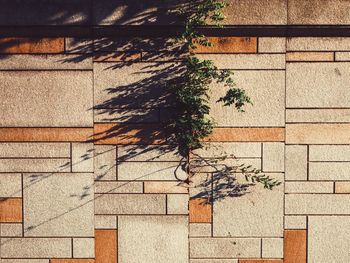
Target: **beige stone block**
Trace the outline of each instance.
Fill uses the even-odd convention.
[[[346,37],[293,37],[287,39],[287,50],[290,51],[341,51],[350,50],[350,38]]]
[[[3,263],[50,263],[50,260],[48,259],[0,259],[0,262]]]
[[[70,159],[0,159],[0,172],[36,172],[40,173],[51,172],[70,172]]]
[[[252,71],[239,71],[235,72],[234,79],[236,86],[245,90],[247,95],[250,97],[254,105],[245,105],[244,108],[245,112],[237,112],[236,107],[226,107],[221,103],[215,103],[218,99],[226,94],[227,88],[225,88],[220,85],[215,85],[213,88],[213,93],[210,100],[211,106],[211,115],[215,120],[217,126],[222,127],[274,127],[278,126],[280,127],[285,125],[284,113],[285,107],[285,71]]]
[[[92,69],[92,59],[90,58],[80,59],[80,56],[76,55],[70,55],[64,54],[66,55],[9,55],[0,55],[0,59],[2,62],[0,66],[0,70],[87,70]]]
[[[212,234],[212,230],[211,232],[212,226],[212,224],[208,223],[190,223],[189,226],[189,236],[192,237],[210,237]]]
[[[261,53],[285,53],[286,51],[286,39],[281,37],[261,37],[259,38],[258,47],[258,52]]]
[[[167,197],[167,214],[188,214],[188,209],[189,195],[187,194],[168,194]]]
[[[93,127],[93,115],[91,110],[93,106],[92,101],[93,97],[92,86],[92,73],[85,71],[2,71],[0,74],[0,97],[7,98],[0,106],[0,126],[5,127]]]
[[[0,158],[43,158],[47,157],[54,158],[70,158],[70,143],[0,143]]]
[[[286,122],[289,123],[319,123],[317,122],[326,123],[350,122],[350,109],[286,109]]]
[[[216,158],[222,156],[233,156],[237,158],[246,158],[248,157],[261,158],[261,143],[253,143],[245,142],[247,143],[233,142],[214,142],[212,143],[206,143],[203,148],[195,150],[194,153],[198,155],[203,158]],[[191,157],[195,158],[196,156]]]
[[[2,238],[1,243],[2,243],[1,250],[1,256],[4,258],[62,258],[72,258],[71,249],[71,238]]]
[[[307,146],[293,145],[286,145],[285,148],[285,176],[286,180],[306,180],[307,178]]]
[[[350,124],[286,124],[286,143],[289,144],[348,144],[350,140],[350,135],[349,130],[350,128]]]
[[[94,234],[94,214],[93,191],[93,178],[92,174],[84,173],[71,173],[67,174],[61,173],[53,174],[23,174],[24,191],[23,195],[24,207],[24,228],[26,237],[43,236],[49,237],[62,236],[67,236],[92,237]]]
[[[285,197],[285,214],[302,215],[343,215],[350,214],[350,209],[349,205],[350,200],[350,196],[346,195],[338,194],[340,195],[334,194],[287,194]]]
[[[285,185],[285,193],[333,193],[333,182],[286,182]]]
[[[336,0],[310,0],[306,1],[298,0],[288,0],[288,24],[307,25],[334,25],[349,24],[350,20],[348,16],[348,11],[350,8],[350,4],[348,1]]]
[[[283,172],[284,170],[284,147],[285,147],[284,143],[264,143],[263,145],[262,170],[266,172],[268,171],[277,172]]]
[[[99,215],[95,215],[95,229],[116,229],[117,227],[117,217],[115,216]]]
[[[189,192],[188,187],[188,186],[180,181],[175,181],[159,182],[155,182],[147,181],[149,182],[144,182],[144,192],[147,193],[176,193],[181,194],[181,193],[185,194]]]
[[[95,145],[94,160],[94,164],[95,180],[116,180],[116,148],[115,146],[103,145]]]
[[[190,259],[190,263],[239,263],[238,259]]]
[[[335,60],[338,61],[350,61],[350,52],[335,52]]]
[[[309,161],[323,161],[327,162],[332,161],[334,162],[339,161],[350,161],[350,145],[310,145],[309,150]]]
[[[206,54],[204,55],[197,55],[198,58],[202,60],[209,60],[213,61],[215,65],[220,69],[244,70],[261,69],[285,69],[286,65],[285,58],[285,54],[224,54],[226,55],[218,54]]]
[[[76,258],[93,258],[95,257],[94,252],[94,238],[73,238],[73,257]]]
[[[119,145],[118,148],[118,161],[175,161],[181,161],[181,156],[177,153],[177,149],[172,149],[172,146],[166,145]]]
[[[335,182],[335,193],[350,193],[350,182]]]
[[[107,181],[109,182],[95,182],[95,193],[104,193],[102,194],[108,193],[112,194],[113,193],[142,193],[143,191],[143,183],[141,182],[131,182],[133,181],[127,182],[113,182]]]
[[[228,159],[220,160],[214,164],[214,167],[212,164],[208,164],[205,162],[201,162],[193,160],[192,159],[192,163],[193,167],[191,168],[191,172],[200,173],[213,173],[219,169],[223,169],[227,167],[232,167],[237,172],[242,172],[242,169],[246,168],[250,166],[251,167],[247,169],[256,169],[261,170],[262,166],[260,158],[244,158],[240,159],[230,158],[226,158]]]
[[[261,245],[260,239],[246,238],[190,238],[190,257],[193,258],[233,258],[237,257],[244,258],[259,258],[260,256]]]
[[[306,229],[307,227],[307,217],[305,216],[288,216],[286,215],[284,219],[285,219],[285,229]]]
[[[118,242],[118,262],[128,263],[143,262],[161,263],[165,262],[180,263],[188,262],[188,216],[139,216],[135,217],[121,216],[119,219]]]
[[[102,195],[97,195],[95,198],[95,214],[152,214],[166,214],[166,200],[165,195],[145,194],[104,194]]]
[[[93,143],[72,143],[72,172],[94,172],[94,159],[93,161],[94,153],[94,147]]]
[[[313,62],[324,61],[334,61],[334,52],[287,52],[286,56],[286,60],[290,62],[294,62],[309,61]]]
[[[340,263],[347,262],[349,259],[350,233],[350,217],[346,216],[310,216],[308,224],[308,262],[313,263],[325,262]]]
[[[159,122],[159,109],[148,109],[142,108],[144,109],[121,108],[114,108],[112,109],[96,109],[94,112],[94,122],[105,123],[113,122],[124,123],[154,123]]]
[[[264,189],[262,185],[258,184],[248,188],[248,193],[238,197],[227,197],[217,202],[214,202],[213,209],[213,235],[219,237],[226,237],[233,236],[237,237],[258,236],[262,236],[279,237],[283,236],[283,186],[281,185],[271,190]],[[273,174],[267,174],[272,178],[283,182],[283,174],[271,173]],[[237,185],[247,183],[245,179],[237,177]]]
[[[118,180],[128,180],[126,181],[132,180],[141,181],[162,180],[167,181],[165,180],[170,180],[185,179],[187,178],[187,174],[181,167],[181,163],[177,162],[122,162],[118,164]],[[177,178],[176,179],[174,173],[176,169]]]
[[[1,238],[2,237],[21,237],[23,232],[22,224],[16,224],[12,223],[6,224],[7,223],[2,223],[0,227]]]
[[[346,162],[310,162],[309,165],[309,179],[312,180],[350,180],[350,163]]]
[[[0,197],[22,197],[22,189],[21,174],[17,174],[11,173],[9,174],[0,174]]]
[[[335,107],[350,107],[350,103],[346,98],[350,96],[350,90],[346,84],[350,76],[350,64],[345,62],[333,63],[323,62],[325,63],[293,63],[287,65],[287,90],[286,88],[287,107],[296,108],[328,107],[330,108]],[[328,87],[332,87],[331,93]]]
[[[283,238],[263,238],[262,241],[262,258],[283,258]]]

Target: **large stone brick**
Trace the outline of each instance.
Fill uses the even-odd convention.
[[[334,183],[332,182],[286,182],[285,185],[285,193],[333,193],[334,189]]]
[[[350,96],[350,90],[347,85],[350,74],[350,64],[345,62],[333,63],[323,62],[325,63],[293,63],[287,65],[287,80],[286,99],[287,107],[296,108],[303,108],[324,107],[328,108],[341,107],[350,107],[350,103],[346,98]]]
[[[350,109],[286,109],[286,122],[289,123],[332,123],[346,122],[346,123],[350,122]]]
[[[70,143],[0,143],[0,157],[3,158],[43,158],[47,157],[54,158],[70,158]]]
[[[0,126],[5,127],[91,127],[93,122],[92,107],[92,73],[84,71],[40,71],[36,72],[20,71],[4,71],[0,73],[0,97],[7,98],[0,105]]]
[[[309,161],[326,161],[324,162],[331,161],[335,162],[338,161],[350,161],[350,145],[311,145],[309,149]]]
[[[204,141],[217,142],[266,142],[264,141],[270,142],[272,141],[281,142],[285,140],[285,128],[250,128],[214,128],[213,133],[206,138],[204,138]]]
[[[348,162],[310,162],[309,167],[309,179],[312,180],[350,180],[350,163]]]
[[[58,173],[54,174],[24,174],[23,182],[24,184],[24,222],[25,236],[29,237],[38,236],[68,236],[93,237],[94,225],[93,178],[92,174],[84,173],[69,173],[71,174]]]
[[[51,172],[70,172],[70,159],[0,159],[0,172],[36,172],[40,173]]]
[[[349,252],[348,248],[350,245],[350,217],[346,216],[310,216],[308,226],[308,262],[312,263],[327,262],[341,263],[349,261]]]
[[[118,245],[118,262],[129,263],[144,262],[161,263],[165,262],[180,263],[184,263],[188,262],[188,220],[186,216],[139,216],[135,217],[123,216],[119,216]]]

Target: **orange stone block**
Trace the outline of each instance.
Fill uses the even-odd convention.
[[[2,198],[4,199],[0,199],[0,222],[4,223],[6,222],[15,223],[22,222],[22,199],[18,198]]]
[[[194,42],[196,48],[193,51],[196,53],[257,53],[257,37],[207,37],[208,41],[213,45],[210,47],[202,46]]]
[[[160,126],[156,125],[134,124],[129,125],[125,124],[110,123],[108,124],[95,124],[94,129],[94,138],[95,144],[162,144],[166,142],[166,138],[165,134],[161,130]]]
[[[95,230],[95,262],[98,263],[117,263],[117,231],[115,230]]]
[[[207,199],[203,198],[198,198],[194,199],[189,200],[189,222],[192,223],[211,223],[212,221],[212,205],[208,203],[207,204]]]
[[[92,140],[93,130],[92,128],[0,128],[0,142],[18,142],[22,141],[31,142],[84,142]]]
[[[269,259],[246,259],[242,260],[239,260],[239,263],[283,263],[283,260]]]
[[[93,259],[52,259],[51,258],[50,263],[93,263],[96,261]]]
[[[31,54],[35,53],[39,54],[46,53],[64,53],[64,38],[0,38],[0,53],[7,54],[24,54],[26,53]]]
[[[214,128],[213,133],[209,137],[205,139],[205,141],[220,142],[267,142],[265,141],[274,142],[283,142],[285,138],[284,134],[285,128]]]
[[[307,250],[306,246],[307,244],[307,234],[306,230],[286,230],[284,233],[284,263],[306,263],[307,258],[306,254]]]

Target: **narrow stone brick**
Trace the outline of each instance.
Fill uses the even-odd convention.
[[[93,259],[52,259],[51,258],[50,263],[95,263],[95,260]]]
[[[285,179],[288,180],[306,180],[307,178],[307,146],[293,145],[286,145],[285,148]]]
[[[315,62],[318,61],[334,61],[334,53],[332,52],[287,52],[286,57],[287,62],[309,61]]]
[[[95,233],[95,263],[106,263],[117,262],[117,231],[115,230],[96,230]]]
[[[248,238],[190,238],[190,257],[193,258],[238,258],[236,257],[245,258],[259,258],[261,249],[260,244],[260,239]]]
[[[149,182],[144,182],[144,192],[147,193],[177,193],[181,194],[181,193],[185,194],[188,193],[188,187],[187,187],[179,182],[180,181],[176,181],[170,182],[172,181],[164,182],[157,182],[147,181]]]
[[[21,174],[10,173],[8,174],[4,173],[0,175],[0,197],[22,197],[22,189]]]
[[[16,224],[12,223],[6,224],[7,223],[2,223],[0,227],[0,232],[2,237],[22,237],[23,225],[21,224]]]
[[[95,229],[117,229],[117,217],[115,216],[99,215],[95,215]]]
[[[94,238],[73,238],[73,257],[76,258],[94,258]],[[84,261],[80,263],[85,263]]]
[[[261,53],[285,53],[286,51],[286,38],[278,37],[260,37],[258,43],[259,41],[258,52]]]
[[[256,158],[261,158],[261,143],[233,142],[226,142],[222,143],[218,142],[209,143],[205,144],[203,148],[195,150],[194,149],[194,153],[197,154],[203,158],[215,158],[220,155],[227,156],[231,155],[237,158],[247,158],[251,157]],[[195,156],[192,157],[195,158]]]
[[[305,216],[287,216],[287,215],[284,217],[285,221],[285,229],[306,229],[307,227],[307,217]]]
[[[350,61],[350,52],[335,52],[335,61]]]
[[[94,110],[94,123],[118,123],[125,124],[138,123],[142,124],[143,123],[147,124],[159,122],[159,109],[149,109],[141,108],[143,109],[124,108],[102,109],[98,108]]]
[[[262,257],[265,258],[283,258],[283,238],[263,238],[262,241]]]
[[[306,253],[307,253],[306,249],[307,243],[307,231],[305,230],[286,230],[284,233],[284,263],[306,263],[307,257]]]
[[[286,143],[289,144],[348,144],[350,141],[350,124],[286,124]]]
[[[263,171],[282,172],[284,171],[284,144],[282,143],[264,143],[263,146],[263,163],[262,168],[263,166]]]
[[[334,162],[341,161],[350,161],[350,145],[310,145],[309,150],[309,161],[330,161]]]
[[[36,172],[40,173],[51,172],[70,172],[70,159],[0,159],[0,172]]]
[[[54,158],[70,158],[70,143],[0,143],[0,158],[43,158],[47,157]]]
[[[287,39],[287,50],[290,51],[335,51],[340,50],[338,51],[350,50],[350,39],[347,37],[293,37]]]
[[[212,230],[211,232],[212,225],[209,223],[190,223],[189,228],[189,233],[190,237],[210,237],[212,234]]]
[[[205,141],[218,142],[256,142],[273,141],[280,142],[284,141],[284,128],[214,128],[213,134],[212,134],[205,139]]]
[[[239,263],[283,263],[283,260],[275,259],[241,259],[240,258]]]
[[[212,221],[212,205],[207,203],[207,199],[201,198],[197,198],[195,199],[191,199],[189,202],[189,219],[190,223],[211,223]]]
[[[66,37],[65,40],[65,53],[73,54],[89,54],[93,52],[93,40],[88,38],[67,37]],[[85,56],[88,57],[87,55]]]
[[[337,194],[285,194],[285,214],[290,215],[327,215],[350,215],[350,206],[349,208],[350,197],[349,195]]]
[[[182,157],[178,153],[177,149],[170,145],[119,145],[118,148],[118,161],[149,161],[147,162],[154,161],[181,161]]]
[[[25,141],[38,142],[84,142],[92,139],[93,129],[89,128],[0,128],[0,141],[3,142],[21,142]]]
[[[208,47],[202,46],[196,43],[195,44],[196,48],[193,51],[196,53],[257,53],[257,38],[249,37],[206,37],[214,46]]]
[[[335,182],[335,193],[342,193],[346,194],[350,193],[350,182]]]
[[[337,123],[341,122],[346,123],[350,122],[350,109],[286,109],[286,122],[289,123]]]
[[[137,124],[124,125],[114,123],[116,124],[94,124],[94,138],[95,144],[161,144],[165,143],[165,137],[161,130],[159,126],[155,125]]]
[[[285,185],[285,193],[333,193],[333,182],[286,182]]]
[[[188,214],[189,212],[189,207],[188,209],[189,199],[189,195],[187,194],[168,194],[167,197],[167,214],[183,214],[181,215]]]
[[[190,263],[239,263],[238,259],[190,259]]]
[[[22,222],[23,218],[22,211],[22,199],[18,198],[5,198],[1,200],[0,201],[0,222],[9,223],[11,223]]]
[[[72,143],[72,172],[94,172],[94,159],[93,161],[94,153],[94,147],[92,143]]]
[[[30,53],[28,54],[43,53],[64,53],[64,38],[0,38],[0,53],[7,54]]]
[[[115,180],[117,179],[116,174],[116,148],[115,146],[105,145],[95,145],[94,158],[94,168],[95,180],[99,181],[108,180]]]
[[[95,182],[95,193],[103,193],[101,194],[108,193],[142,193],[143,191],[143,183],[141,182],[125,181],[127,182],[115,182],[107,181],[105,182]]]
[[[95,53],[94,56],[94,62],[123,62],[121,61],[133,62],[140,61],[141,59],[141,54],[140,52],[136,53],[118,52],[115,52],[113,53]]]
[[[1,259],[1,263],[50,263],[50,259]]]
[[[309,165],[309,179],[312,180],[350,180],[350,163],[348,162],[310,162]]]

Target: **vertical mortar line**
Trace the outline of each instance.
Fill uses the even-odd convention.
[[[71,161],[70,170],[71,174],[72,173],[73,167],[73,152],[72,154],[73,151],[72,142],[70,142],[70,163]]]
[[[73,245],[73,238],[71,238],[71,257],[74,258],[74,254]]]
[[[63,45],[64,44],[63,48],[64,46],[63,53],[66,54],[67,53],[66,50],[67,52],[66,47],[66,37],[63,37],[64,41]]]
[[[165,215],[169,214],[168,213],[168,196],[169,195],[165,194]]]
[[[259,37],[257,37],[257,45],[256,49],[257,51],[257,55],[259,52]]]
[[[335,63],[336,59],[336,52],[334,50],[333,55],[333,60]]]
[[[263,142],[261,142],[261,171],[263,171],[263,159],[264,161],[263,156]]]
[[[116,152],[115,164],[116,176],[115,180],[118,181],[118,164],[119,166],[118,157],[118,145],[115,145],[115,154]]]
[[[213,218],[214,211],[214,186],[213,177],[213,173],[211,173],[211,198],[210,196],[211,204],[211,237],[214,237],[214,222],[213,224],[214,220],[213,221],[214,217]]]
[[[309,181],[309,145],[307,145],[307,181]]]
[[[308,263],[308,247],[309,233],[309,229],[308,231],[309,227],[309,216],[306,216],[306,263]]]
[[[283,227],[282,231],[284,232],[286,227],[285,217],[286,203],[286,183],[285,185],[286,179],[286,135],[287,137],[286,130],[286,119],[287,113],[286,115],[287,107],[287,39],[286,37],[284,38],[285,44],[284,42],[285,50],[285,59],[284,64],[285,62],[285,67],[284,86],[285,84],[284,93],[285,91],[284,98],[285,99],[284,104],[285,108],[284,109],[284,155],[284,164],[283,183],[283,211],[282,218],[283,216],[283,221],[282,225]],[[287,2],[287,24],[288,22],[288,0]],[[283,245],[284,246],[284,236],[285,235],[283,234]],[[283,259],[285,255],[283,253]],[[285,250],[283,246],[283,251]]]
[[[144,195],[145,191],[145,183],[146,182],[142,181],[142,192]]]
[[[333,185],[333,194],[337,193],[336,192],[336,182],[334,180]]]
[[[263,240],[261,237],[260,242],[260,258],[263,258],[263,247],[262,249],[263,244]]]

